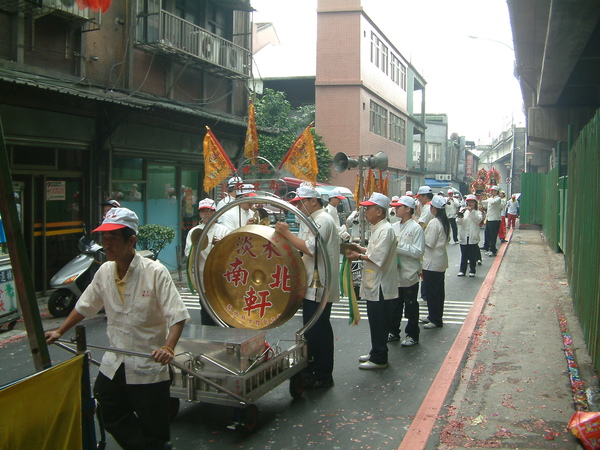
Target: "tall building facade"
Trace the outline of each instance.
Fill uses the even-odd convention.
[[[315,90],[316,117],[315,128],[333,155],[342,152],[352,158],[367,157],[384,151],[389,159],[390,195],[399,194],[420,184],[424,174],[419,166],[413,167],[413,134],[425,134],[424,111],[426,82],[371,19],[359,0],[319,0],[317,12],[317,56]],[[349,170],[333,176],[332,183],[354,189],[357,172]],[[415,90],[421,90],[420,96],[414,96]],[[414,105],[415,99],[421,99],[421,104]]]

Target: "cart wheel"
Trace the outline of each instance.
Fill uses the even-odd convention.
[[[256,427],[258,423],[259,411],[257,407],[253,403],[241,410],[242,416],[241,429],[246,432],[252,432]]]
[[[304,391],[304,381],[302,373],[298,373],[290,378],[289,391],[292,398],[296,399],[301,397]]]
[[[172,397],[170,398],[169,409],[169,419],[172,420],[176,417],[179,411],[180,405],[180,400],[181,399]]]
[[[58,289],[52,293],[48,301],[48,309],[51,314],[56,318],[61,317],[65,317],[69,315],[75,304],[77,299],[74,294],[70,291],[66,289]]]

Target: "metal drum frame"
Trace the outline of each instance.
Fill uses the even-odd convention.
[[[325,250],[326,246],[313,221],[293,205],[269,193],[261,193],[257,196],[236,199],[217,211],[205,226],[197,242],[208,241],[208,231],[218,220],[220,216],[229,210],[242,204],[268,204],[295,214],[317,238],[317,258],[323,258],[326,273],[319,276],[324,278],[319,307],[310,320],[297,331],[294,340],[281,341],[258,356],[256,362],[244,371],[237,371],[224,366],[206,355],[186,353],[176,355],[175,376],[171,388],[172,397],[190,401],[232,406],[238,408],[238,425],[248,431],[254,427],[258,412],[252,402],[287,380],[290,379],[290,394],[295,398],[301,396],[303,391],[301,371],[308,365],[306,341],[304,335],[316,322],[324,310],[329,291],[328,282],[331,277],[331,262]],[[223,327],[229,326],[214,313],[207,299],[203,281],[198,279],[198,270],[194,270],[195,282],[199,292],[201,303],[216,323]],[[193,256],[196,268],[202,261],[201,249],[199,245]],[[286,342],[293,344],[286,350],[282,350],[280,344]]]

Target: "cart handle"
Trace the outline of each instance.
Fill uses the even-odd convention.
[[[229,390],[200,375],[174,360],[170,360],[169,364],[209,385],[217,390],[225,393],[240,402],[242,406],[247,406],[248,402],[244,398]],[[151,359],[155,358],[150,354],[115,348],[87,344],[87,347],[123,354],[130,356],[136,356]],[[70,341],[58,340],[53,343],[66,343],[73,344]],[[65,345],[58,345],[62,348],[66,348],[69,352],[73,350]]]

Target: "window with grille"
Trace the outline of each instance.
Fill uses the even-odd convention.
[[[387,137],[386,133],[387,125],[387,110],[383,107],[375,102],[371,100],[370,105],[370,131],[380,136]]]
[[[406,121],[400,117],[390,112],[390,140],[405,145],[406,143]]]

